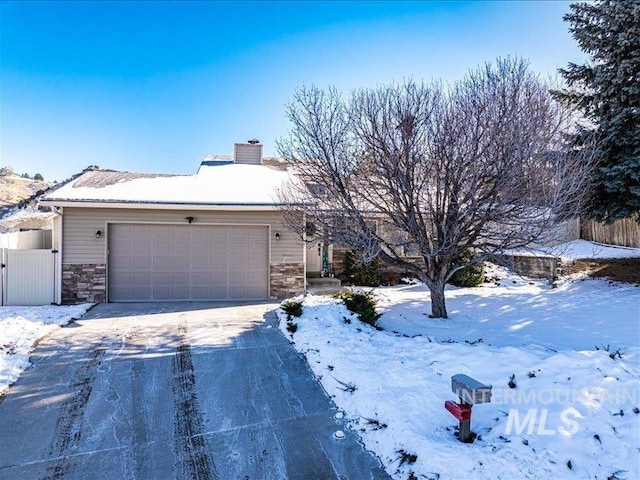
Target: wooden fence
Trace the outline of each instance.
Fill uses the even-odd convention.
[[[613,245],[617,245],[629,247],[640,248],[640,224],[633,219],[625,219],[619,220],[607,225],[600,223],[590,219],[581,219],[581,238],[592,241]]]

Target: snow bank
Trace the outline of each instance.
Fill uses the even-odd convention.
[[[82,304],[84,305],[66,306],[12,307],[0,307],[0,393],[19,378],[20,374],[30,365],[29,358],[33,346],[36,341],[73,319],[80,318],[93,304]]]
[[[343,305],[327,297],[306,296],[302,317],[294,320],[299,327],[292,336],[286,329],[285,315],[280,311],[281,329],[307,359],[317,377],[369,449],[377,453],[392,477],[405,480],[413,472],[418,478],[441,479],[477,478],[482,479],[594,478],[640,479],[639,361],[637,288],[634,303],[626,287],[608,286],[601,282],[576,282],[556,291],[520,279],[510,285],[497,285],[447,292],[450,309],[457,311],[451,320],[431,320],[424,315],[430,308],[426,293],[409,286],[380,290],[386,307],[380,324],[386,328],[401,314],[404,320],[395,320],[395,326],[424,324],[420,336],[412,337],[403,332],[379,331],[359,322]],[[461,372],[493,386],[493,401],[473,409],[472,430],[480,435],[473,444],[461,444],[455,437],[456,420],[443,408],[444,400],[456,400],[450,389],[450,376]],[[610,346],[609,351],[594,349],[593,339],[610,328],[610,340],[620,347],[621,359]],[[598,297],[607,297],[610,306],[604,317],[589,314]],[[555,332],[544,333],[554,321],[559,324]],[[513,374],[516,388],[507,386]],[[518,294],[517,303],[505,293]],[[499,318],[498,326],[492,325],[491,318]],[[478,337],[491,337],[492,345]],[[418,456],[412,464],[410,455]]]
[[[550,255],[563,258],[569,260],[592,259],[610,259],[633,258],[640,258],[640,249],[618,246],[607,245],[580,239],[560,244],[553,247],[546,248],[539,250],[532,250],[511,252],[522,255]]]

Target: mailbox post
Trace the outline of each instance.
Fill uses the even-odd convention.
[[[459,397],[459,402],[445,401],[445,409],[451,413],[455,418],[459,420],[459,432],[458,437],[461,442],[468,443],[472,442],[472,433],[470,428],[471,414],[473,405],[485,403],[489,403],[491,399],[491,386],[485,385],[478,381],[464,374],[458,374],[451,377],[452,383],[452,392]]]

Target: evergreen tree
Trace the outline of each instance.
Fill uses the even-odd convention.
[[[569,63],[567,69],[559,69],[568,87],[555,93],[558,98],[576,106],[582,111],[587,121],[582,125],[578,134],[578,142],[584,144],[594,139],[600,150],[601,163],[596,175],[594,192],[589,213],[596,218],[607,222],[630,217],[640,221],[640,0],[598,0],[594,3],[575,3],[570,6],[570,12],[564,18],[570,25],[570,31],[582,49],[591,58],[584,64]]]

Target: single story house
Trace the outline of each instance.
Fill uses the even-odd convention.
[[[59,303],[95,302],[198,301],[221,300],[262,300],[280,298],[304,292],[307,273],[307,252],[316,250],[317,246],[310,247],[284,225],[276,198],[276,191],[293,177],[282,163],[263,159],[263,146],[255,141],[235,145],[233,156],[207,156],[194,175],[143,174],[109,171],[88,171],[69,183],[43,197],[40,203],[55,210],[53,247],[59,250],[58,263]],[[312,269],[317,268],[317,253],[312,259]]]

